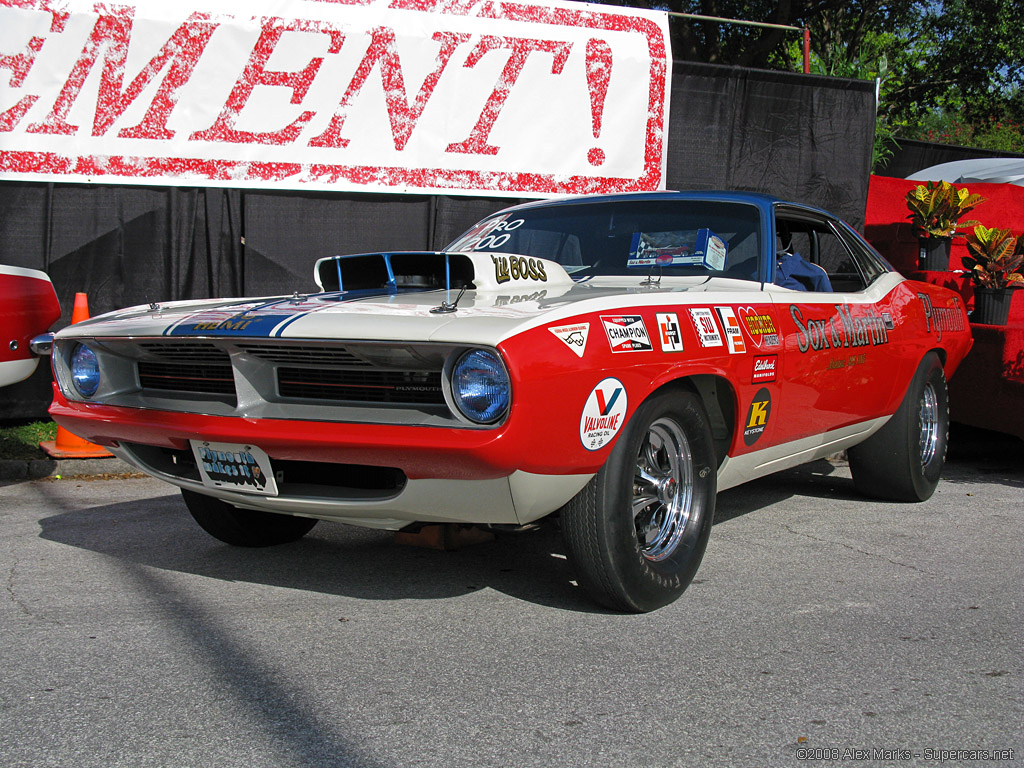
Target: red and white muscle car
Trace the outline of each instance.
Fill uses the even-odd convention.
[[[63,329],[54,345],[55,420],[141,469],[180,487],[193,517],[211,534],[231,544],[255,546],[295,540],[321,519],[389,529],[431,522],[519,527],[558,512],[566,546],[580,583],[601,603],[620,610],[647,611],[671,602],[687,587],[700,563],[711,530],[717,490],[846,449],[857,486],[871,495],[906,501],[927,500],[937,485],[946,450],[948,421],[946,382],[972,344],[961,298],[941,287],[904,280],[855,231],[825,212],[762,195],[727,193],[651,193],[542,202],[513,207],[486,218],[441,252],[363,254],[322,259],[314,266],[319,293],[272,298],[155,304],[115,312]]]
[[[45,333],[59,319],[61,312],[58,300],[50,278],[42,271],[5,265],[0,265],[0,342],[0,388],[28,378],[36,369],[39,359],[32,346],[33,339]]]

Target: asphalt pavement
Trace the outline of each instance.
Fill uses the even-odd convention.
[[[1024,491],[1024,443],[987,432],[960,436],[935,497],[923,504],[886,504],[858,497],[842,460],[816,462],[721,494],[709,549],[696,581],[677,603],[648,615],[620,615],[594,607],[576,587],[556,530],[550,527],[448,552],[395,545],[390,534],[321,523],[301,542],[264,550],[233,549],[209,537],[193,523],[175,489],[152,479],[56,477],[0,483],[0,558],[4,581],[0,618],[0,765],[5,768],[222,767],[592,766],[1017,765],[1024,759]]]

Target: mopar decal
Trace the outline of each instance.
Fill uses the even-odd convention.
[[[604,326],[612,353],[625,352],[652,351],[653,349],[646,327],[641,316],[636,315],[624,316],[601,316],[600,318]]]
[[[549,327],[549,331],[553,334],[569,347],[578,357],[582,358],[584,354],[589,334],[589,323],[579,323],[577,324],[555,327]]]
[[[764,432],[768,423],[771,409],[771,396],[768,388],[761,388],[754,396],[747,413],[743,434],[745,445],[750,446],[755,444]]]
[[[627,397],[625,387],[619,380],[609,377],[600,382],[591,392],[584,406],[580,423],[580,439],[586,449],[591,451],[601,449],[616,435],[624,422],[627,409]]]
[[[491,257],[494,264],[495,272],[495,280],[499,284],[514,280],[529,280],[546,282],[548,278],[542,260],[518,256],[492,256]]]
[[[655,315],[658,328],[658,337],[660,341],[661,348],[663,352],[682,352],[684,349],[681,330],[677,315],[673,313],[660,313]]]
[[[924,309],[926,332],[937,332],[937,340],[941,341],[944,331],[956,332],[965,330],[964,315],[956,298],[953,299],[954,307],[937,307],[932,304],[930,295],[923,293],[917,293],[918,297],[922,302]]]
[[[837,314],[826,318],[805,318],[800,308],[791,304],[790,311],[798,332],[798,350],[802,352],[865,346],[875,346],[889,343],[888,330],[884,319],[871,308],[866,308],[864,316],[854,316],[850,305],[835,305]]]
[[[743,307],[738,309],[738,313],[744,327],[753,344],[759,348],[764,347],[768,348],[780,346],[779,334],[770,315],[765,313],[759,313],[754,307]]]

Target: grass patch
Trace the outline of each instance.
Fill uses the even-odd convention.
[[[39,441],[55,440],[57,427],[54,422],[46,420],[10,425],[0,425],[0,460],[23,460],[44,459],[48,457],[39,447]]]

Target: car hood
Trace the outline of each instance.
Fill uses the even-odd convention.
[[[647,275],[571,279],[558,264],[545,261],[547,281],[524,279],[499,285],[480,279],[468,290],[356,290],[251,299],[226,299],[163,303],[118,310],[65,328],[58,337],[222,337],[420,341],[493,345],[523,330],[592,312],[615,312],[626,308],[652,305],[751,302],[753,293],[761,293],[762,284],[723,278],[689,277],[664,278],[657,284],[645,284]]]

